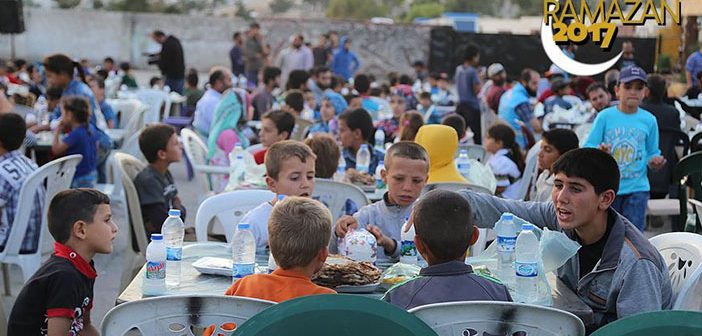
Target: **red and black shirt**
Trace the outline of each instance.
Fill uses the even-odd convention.
[[[47,335],[48,319],[55,317],[63,317],[71,319],[71,326],[68,335],[78,335],[88,321],[86,317],[93,306],[93,288],[95,279],[97,275],[92,261],[88,263],[72,249],[59,243],[55,243],[55,252],[27,282],[18,296],[11,313],[8,326],[8,335]]]

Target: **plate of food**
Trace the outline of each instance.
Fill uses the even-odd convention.
[[[312,281],[318,285],[334,289],[340,293],[367,293],[375,291],[380,285],[379,281],[381,276],[381,271],[372,264],[368,262],[358,262],[344,256],[338,255],[330,255],[323,266],[318,273],[313,276]]]

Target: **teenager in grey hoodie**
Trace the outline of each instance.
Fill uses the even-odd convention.
[[[385,170],[381,171],[381,176],[388,189],[382,200],[370,205],[364,206],[353,216],[342,216],[337,222],[333,235],[331,245],[332,252],[337,250],[337,240],[344,238],[348,231],[355,228],[366,229],[375,236],[378,243],[377,261],[396,261],[400,254],[400,234],[401,228],[410,213],[414,201],[418,198],[428,179],[429,163],[428,155],[424,148],[414,142],[402,141],[390,146],[385,155]]]
[[[561,231],[582,245],[577,254],[558,270],[558,277],[594,310],[594,324],[587,326],[590,331],[623,317],[649,311],[670,309],[673,301],[669,274],[664,259],[639,230],[624,217],[611,208],[619,185],[619,171],[616,161],[608,154],[596,149],[576,149],[565,154],[553,164],[552,169],[555,178],[551,202],[529,202],[506,200],[465,190],[460,192],[470,202],[474,212],[477,227],[491,228],[503,212],[510,212],[538,226]]]

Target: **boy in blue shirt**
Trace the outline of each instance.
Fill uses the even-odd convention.
[[[639,107],[646,93],[647,75],[643,69],[633,66],[622,70],[615,91],[620,101],[618,105],[610,107],[600,112],[595,119],[593,127],[584,147],[598,148],[612,154],[618,164],[621,174],[619,191],[612,205],[615,210],[627,218],[638,228],[643,231],[645,224],[645,214],[650,188],[647,176],[647,165],[654,169],[659,169],[663,167],[666,161],[662,156],[658,144],[659,135],[656,119],[651,113]]]

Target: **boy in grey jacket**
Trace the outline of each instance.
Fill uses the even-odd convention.
[[[597,149],[584,148],[571,151],[558,158],[551,168],[555,177],[551,202],[529,202],[506,200],[465,190],[460,192],[472,205],[477,226],[489,228],[497,221],[503,212],[510,212],[538,226],[561,231],[582,245],[577,254],[558,270],[558,277],[594,310],[594,324],[586,327],[591,331],[620,318],[644,312],[670,309],[672,304],[671,282],[666,265],[661,255],[635,226],[610,207],[618,190],[620,174],[617,163],[610,155]]]
[[[498,281],[474,273],[471,266],[465,264],[466,250],[478,239],[478,231],[473,226],[470,204],[456,192],[444,190],[433,190],[422,197],[415,206],[412,215],[416,233],[415,240],[417,249],[430,266],[421,270],[419,276],[393,287],[384,295],[383,300],[405,309],[436,303],[462,301],[513,301],[507,288]]]
[[[424,148],[414,142],[402,141],[390,146],[385,155],[385,170],[381,171],[381,176],[388,189],[382,200],[370,205],[364,206],[353,216],[342,216],[337,222],[332,239],[332,251],[336,251],[337,239],[343,239],[349,230],[357,228],[366,229],[376,237],[379,249],[377,256],[379,261],[393,261],[400,257],[400,230],[411,210],[412,205],[419,196],[427,181],[429,168],[429,157]]]

